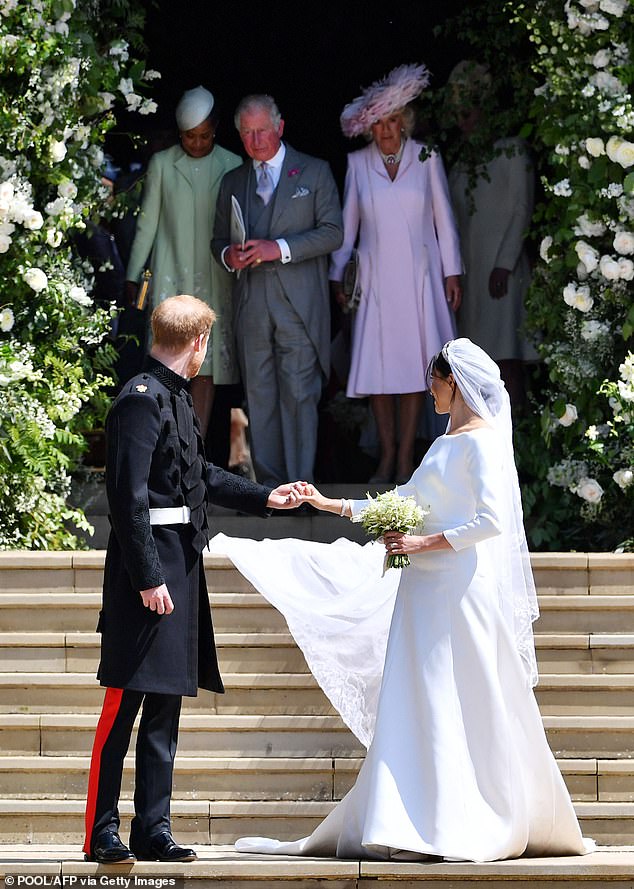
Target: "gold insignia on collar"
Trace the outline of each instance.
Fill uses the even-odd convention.
[[[135,387],[137,391],[142,393],[146,392],[148,387],[144,384],[140,384]]]

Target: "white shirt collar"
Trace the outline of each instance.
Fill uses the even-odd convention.
[[[286,146],[282,141],[278,150],[274,156],[265,163],[270,167],[277,171],[281,170],[282,165],[286,154]],[[262,162],[254,159],[253,164],[254,169],[257,170],[260,166]]]

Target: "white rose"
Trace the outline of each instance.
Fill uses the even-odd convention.
[[[626,91],[626,86],[616,77],[607,71],[600,71],[591,77],[591,81],[602,93],[614,96],[619,95]]]
[[[615,472],[612,477],[619,487],[624,490],[634,481],[634,472],[630,469],[622,469]]]
[[[44,221],[42,214],[38,211],[32,210],[26,216],[23,223],[25,228],[32,230],[38,230],[42,228]]]
[[[581,168],[586,170],[590,169],[591,163],[589,159],[586,155],[582,155],[578,157],[578,163]]]
[[[619,258],[618,262],[620,277],[623,280],[630,281],[634,279],[634,263],[632,260],[624,258]]]
[[[10,331],[13,328],[15,319],[13,311],[8,307],[4,307],[0,312],[0,330],[5,333]]]
[[[58,195],[63,198],[72,200],[76,197],[77,193],[77,187],[71,180],[66,180],[58,185]]]
[[[605,147],[603,139],[596,137],[586,138],[585,145],[586,151],[595,158],[605,154]]]
[[[559,423],[563,426],[567,427],[569,426],[578,419],[578,413],[575,405],[567,403],[564,412],[561,416],[557,418]]]
[[[92,305],[92,300],[87,294],[85,289],[80,286],[72,286],[69,291],[69,297],[81,305],[87,306]]]
[[[581,240],[576,243],[575,248],[577,255],[588,273],[592,272],[597,268],[599,261],[599,255],[597,251],[584,241]]]
[[[48,284],[48,280],[46,274],[40,269],[36,267],[28,268],[23,277],[26,282],[35,292],[39,292],[47,288]]]
[[[606,144],[606,153],[612,161],[616,162],[616,153],[618,149],[623,142],[621,138],[617,136],[611,136]]]
[[[9,249],[11,245],[12,241],[10,236],[4,234],[0,234],[0,254],[6,253]]]
[[[45,205],[45,212],[50,216],[58,216],[64,211],[65,207],[65,203],[63,198],[59,197],[53,201],[52,201]]]
[[[602,275],[608,280],[612,281],[617,280],[621,277],[619,263],[612,257],[608,255],[605,255],[601,257],[599,264],[599,269]]]
[[[61,162],[66,157],[67,149],[64,142],[53,139],[50,140],[50,153],[52,161],[56,163]]]
[[[599,484],[595,479],[585,477],[580,479],[576,486],[573,488],[573,492],[588,502],[593,503],[598,503],[601,499],[603,495],[603,490]]]
[[[16,223],[23,224],[28,216],[33,212],[32,206],[22,197],[16,197],[11,204],[10,213]]]
[[[634,165],[634,143],[627,141],[622,141],[616,150],[615,156],[616,162],[620,164],[624,169]]]
[[[8,236],[14,233],[15,229],[15,224],[5,221],[0,221],[0,234],[6,235]]]
[[[577,224],[574,229],[574,234],[592,237],[597,237],[603,235],[606,230],[606,225],[601,221],[592,221],[585,213],[577,218]]]
[[[541,259],[547,263],[551,261],[549,254],[549,250],[553,243],[553,239],[552,236],[547,236],[542,239],[539,250]]]
[[[601,49],[596,52],[592,59],[592,63],[595,68],[602,68],[606,67],[609,63],[611,59],[611,52],[607,49]]]
[[[580,281],[584,281],[590,276],[585,266],[582,262],[579,262],[576,268],[577,277]]]
[[[51,247],[55,248],[59,247],[62,241],[62,233],[54,229],[48,229],[46,233],[46,243]]]
[[[634,253],[634,233],[632,232],[622,230],[617,232],[616,233],[613,242],[613,246],[616,252],[623,255],[628,255]]]
[[[602,11],[616,16],[621,18],[628,4],[628,0],[599,0],[599,7]]]

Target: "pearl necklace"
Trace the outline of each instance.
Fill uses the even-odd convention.
[[[396,153],[386,154],[383,153],[379,147],[379,152],[384,163],[390,166],[397,165],[401,161],[404,150],[406,140],[402,139],[398,150]]]

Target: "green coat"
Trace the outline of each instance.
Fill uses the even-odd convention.
[[[139,282],[146,266],[152,271],[150,297],[152,305],[156,305],[167,297],[182,293],[196,296],[212,307],[217,315],[206,360],[199,373],[212,376],[216,384],[238,383],[239,376],[235,357],[231,299],[232,278],[213,258],[210,250],[218,190],[224,174],[243,163],[239,157],[218,145],[204,158],[191,158],[177,145],[153,155],[150,161],[144,183],[143,198],[126,276],[128,280]]]

